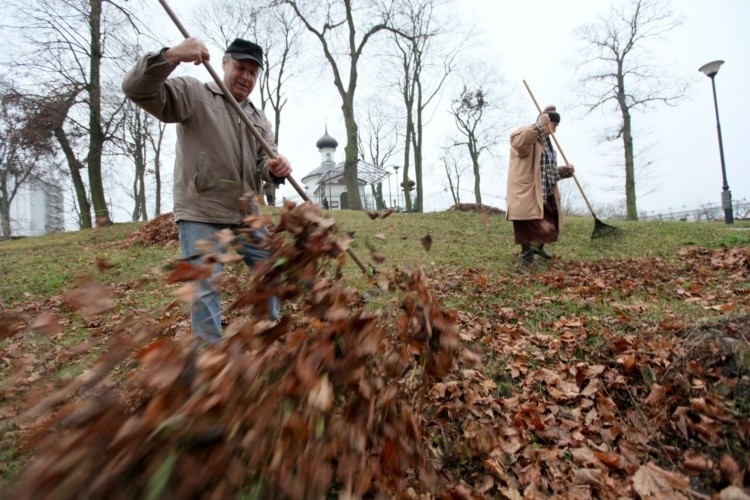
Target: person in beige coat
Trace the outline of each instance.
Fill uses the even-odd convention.
[[[560,115],[554,106],[548,106],[533,124],[522,127],[513,132],[510,137],[510,157],[506,196],[507,202],[506,220],[513,221],[515,243],[521,245],[521,263],[525,265],[534,265],[535,254],[547,260],[553,257],[543,246],[556,241],[563,226],[564,214],[560,201],[557,183],[561,178],[573,177],[574,165],[557,166],[557,156],[549,136],[555,132],[560,122]]]

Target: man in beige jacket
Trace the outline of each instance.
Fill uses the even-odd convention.
[[[169,77],[180,63],[200,64],[209,58],[209,51],[203,43],[193,38],[187,38],[178,44],[144,56],[125,77],[122,87],[128,98],[161,121],[177,124],[177,139],[173,186],[175,220],[178,225],[181,250],[185,258],[192,258],[199,253],[198,242],[203,240],[212,241],[217,250],[222,251],[215,235],[220,230],[238,228],[246,215],[260,215],[258,203],[242,204],[241,199],[261,194],[263,181],[280,184],[292,171],[289,161],[280,155],[270,159],[226,100],[219,86],[214,82],[204,83],[190,76]],[[236,39],[227,49],[222,60],[223,82],[265,141],[276,154],[272,126],[263,112],[248,99],[263,69],[263,53],[261,47],[250,41]],[[197,280],[198,294],[191,307],[191,319],[194,332],[202,340],[212,343],[221,340],[221,310],[219,292],[210,279]],[[267,231],[256,231],[241,250],[247,265],[251,266],[269,254],[258,242],[267,236]],[[270,317],[277,318],[278,304],[275,296],[268,304]],[[218,263],[213,270],[214,275],[222,270]]]
[[[564,212],[560,203],[557,181],[562,178],[572,177],[574,170],[573,165],[557,167],[557,156],[549,136],[555,132],[560,122],[560,116],[554,106],[548,106],[534,124],[522,127],[512,133],[510,139],[510,159],[506,193],[507,207],[506,219],[513,221],[515,243],[521,245],[521,263],[525,265],[534,265],[534,255],[550,260],[553,256],[544,248],[545,244],[557,241],[564,222]]]

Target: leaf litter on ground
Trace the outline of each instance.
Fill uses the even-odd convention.
[[[748,248],[686,249],[676,266],[657,258],[561,263],[538,273],[488,278],[479,272],[442,269],[432,278],[419,269],[383,272],[372,285],[392,296],[390,307],[367,312],[365,297],[342,283],[340,270],[351,238],[325,219],[316,207],[287,204],[272,231],[274,254],[233,297],[226,341],[216,347],[192,350],[188,331],[175,317],[151,321],[126,316],[99,338],[108,345],[94,365],[56,390],[34,391],[34,408],[23,411],[23,436],[33,457],[12,492],[20,496],[231,496],[247,490],[291,498],[319,497],[334,492],[346,498],[379,495],[418,498],[570,497],[737,498],[747,495],[750,440],[749,255]],[[440,303],[469,292],[478,299],[504,295],[499,290],[540,281],[550,292],[495,307],[491,315],[445,309]],[[676,301],[719,312],[744,312],[718,324],[687,325],[675,314],[651,321],[649,295],[670,295]],[[16,361],[14,375],[22,387],[40,383],[39,361],[14,340],[4,350],[4,357]],[[60,300],[59,306],[79,308],[89,321],[110,309],[111,291],[96,297],[89,277],[77,297],[91,297],[92,310],[86,300]],[[531,328],[523,326],[528,309],[549,307],[562,301],[579,304],[585,309]],[[25,312],[7,321],[6,337],[21,338],[24,321],[58,331],[60,320],[38,305],[36,317]],[[256,318],[267,315],[264,304],[271,294],[279,295],[291,310],[277,325]],[[172,281],[190,280],[197,275],[180,263],[170,274]],[[598,316],[587,314],[601,303],[610,304],[613,312]],[[15,419],[18,409],[3,407],[0,415]],[[160,233],[169,227],[162,221],[153,227]]]

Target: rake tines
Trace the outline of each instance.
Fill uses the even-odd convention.
[[[618,235],[623,234],[623,230],[613,226],[607,224],[603,222],[597,218],[595,218],[595,226],[592,234],[591,239],[594,239],[609,236],[614,236]]]

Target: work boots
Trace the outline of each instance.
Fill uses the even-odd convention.
[[[531,266],[535,264],[534,259],[535,252],[531,245],[522,245],[521,248],[522,248],[520,256],[521,262],[522,265]]]
[[[544,244],[540,244],[542,245],[530,245],[531,248],[533,252],[541,257],[548,260],[552,259],[553,256],[545,249],[544,248]]]

